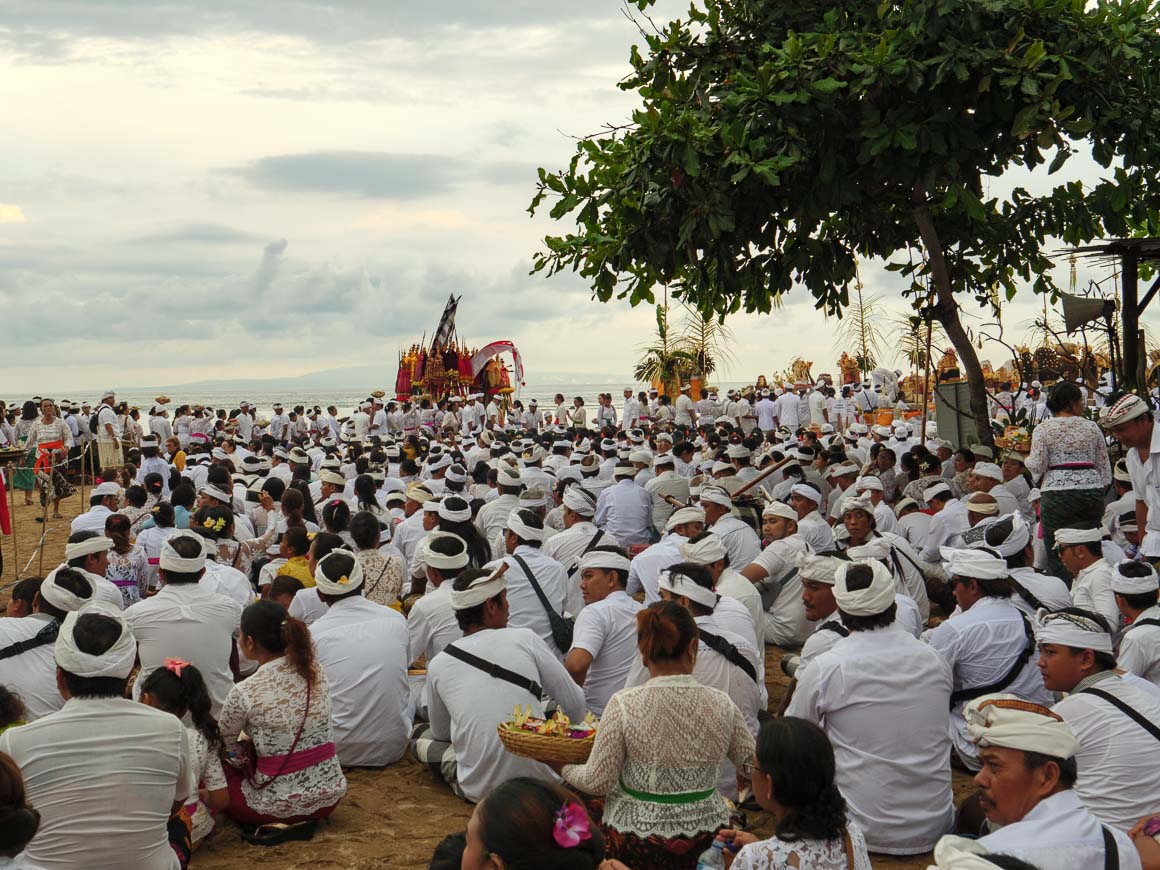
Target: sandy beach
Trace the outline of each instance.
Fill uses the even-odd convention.
[[[356,769],[347,771],[349,792],[330,820],[323,823],[314,839],[271,848],[254,847],[242,842],[238,827],[227,821],[221,822],[213,835],[196,851],[191,866],[224,870],[246,866],[257,868],[425,868],[435,846],[445,835],[464,829],[472,807],[453,796],[445,786],[438,784],[427,770],[409,757],[385,769]],[[15,493],[15,541],[21,569],[32,555],[41,535],[40,506],[24,507],[22,492]],[[71,520],[82,509],[79,493],[62,504],[63,520],[49,521],[44,567],[47,572],[60,560]],[[784,651],[770,645],[766,649],[766,677],[771,709],[776,709],[788,682],[777,665]],[[903,859],[874,856],[873,865],[876,870],[925,870],[929,855]],[[16,577],[12,537],[3,537],[4,571],[0,578],[0,601],[8,601],[8,589]],[[956,803],[975,790],[968,776],[955,772]],[[750,814],[751,829],[761,836],[771,830],[767,815]],[[36,576],[37,559],[25,576]]]

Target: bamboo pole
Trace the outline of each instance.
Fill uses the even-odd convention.
[[[14,577],[19,578],[20,571],[19,564],[18,544],[17,541],[18,535],[17,520],[15,512],[14,485],[14,466],[10,461],[7,466],[7,485],[10,505],[9,510],[12,526],[13,536],[12,534],[13,567]]]
[[[922,412],[921,423],[920,445],[925,447],[929,398],[932,333],[933,325],[932,318],[928,317],[927,321],[928,327],[926,345]]]

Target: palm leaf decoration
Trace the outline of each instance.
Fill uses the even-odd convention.
[[[896,337],[896,359],[903,361],[914,371],[925,369],[926,363],[927,324],[923,317],[916,314],[898,316],[891,321],[891,331]],[[931,356],[936,360],[941,354],[941,348],[946,346],[948,342],[940,324],[933,322],[931,332]]]
[[[693,373],[708,376],[714,373],[723,363],[731,365],[736,360],[728,346],[735,340],[732,331],[720,319],[713,315],[705,316],[697,309],[686,305],[684,326],[680,340],[681,350],[690,358],[693,368]]]
[[[690,355],[679,338],[671,336],[667,306],[659,304],[656,308],[657,334],[656,341],[642,348],[642,355],[634,370],[634,376],[638,382],[660,384],[666,395],[673,396],[678,393],[682,375],[692,367],[692,361]]]
[[[884,354],[882,350],[884,339],[879,324],[886,321],[879,297],[864,293],[862,284],[859,278],[855,284],[855,295],[840,317],[840,323],[835,333],[835,352],[852,350],[856,361],[863,372],[868,372],[877,366]]]

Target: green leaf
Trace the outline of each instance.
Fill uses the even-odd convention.
[[[838,80],[832,77],[828,77],[813,82],[811,86],[817,92],[823,94],[830,94],[842,88],[846,87],[846,83]]]

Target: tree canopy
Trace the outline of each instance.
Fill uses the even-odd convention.
[[[535,271],[578,270],[600,300],[651,301],[658,284],[706,313],[768,312],[775,299],[799,285],[810,291],[818,308],[837,315],[849,302],[857,258],[885,258],[901,274],[915,307],[927,305],[946,331],[974,385],[972,410],[985,415],[981,368],[959,319],[957,294],[969,293],[983,307],[1025,285],[1040,293],[1055,293],[1048,245],[1160,231],[1160,63],[1160,5],[1154,0],[900,0],[896,2],[696,0],[683,20],[654,25],[646,14],[653,0],[637,0],[646,46],[631,51],[631,73],[620,83],[642,99],[629,124],[581,139],[567,169],[541,172],[531,212],[549,203],[552,218],[575,221],[575,230],[549,237],[535,260]],[[1037,194],[1019,187],[1008,197],[988,196],[987,183],[1013,167],[1060,169],[1078,151],[1088,149],[1104,171],[1098,179],[1066,181]]]

